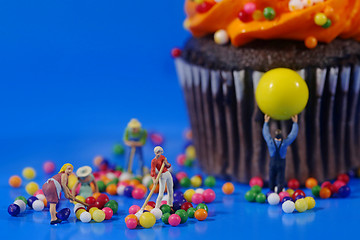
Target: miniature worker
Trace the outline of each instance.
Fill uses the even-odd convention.
[[[153,180],[154,185],[157,177],[156,170],[160,171],[162,164],[165,163],[163,170],[159,179],[159,194],[157,198],[155,208],[160,208],[160,206],[164,193],[165,189],[165,185],[166,183],[168,194],[168,203],[167,203],[171,208],[173,205],[173,179],[171,174],[168,170],[171,166],[171,165],[163,155],[163,148],[159,146],[158,146],[154,148],[155,158],[152,160],[151,165],[151,176]]]
[[[74,196],[71,192],[67,185],[68,183],[68,179],[69,175],[73,172],[73,166],[69,163],[63,165],[58,174],[49,179],[43,184],[42,189],[44,194],[47,201],[50,205],[50,210],[51,220],[50,224],[52,225],[56,224],[61,223],[62,220],[57,218],[56,213],[56,204],[59,202],[61,190],[63,190],[65,194],[65,197],[69,199],[74,201]]]
[[[134,155],[137,155],[138,157],[139,162],[140,166],[140,171],[139,169],[138,174],[144,175],[144,163],[143,158],[142,147],[145,145],[147,137],[147,132],[144,128],[143,130],[141,124],[137,119],[131,119],[127,126],[126,130],[125,128],[124,141],[125,145],[128,146],[127,157],[127,164],[126,168],[130,171],[129,166],[131,169]]]
[[[269,186],[270,190],[279,193],[284,189],[285,183],[285,169],[286,161],[285,159],[287,151],[288,146],[296,139],[298,132],[298,116],[296,115],[291,118],[293,122],[291,131],[287,138],[284,139],[280,129],[275,130],[275,139],[272,138],[269,129],[269,124],[270,116],[265,115],[264,120],[265,120],[262,133],[265,140],[267,144],[270,155],[269,182]]]
[[[92,173],[92,168],[88,166],[82,166],[84,167],[80,167],[76,172],[77,178],[78,176],[78,181],[74,186],[72,189],[72,192],[75,197],[76,190],[79,185],[80,184],[81,184],[79,192],[79,195],[84,197],[85,199],[93,195],[93,190],[90,184],[93,183],[95,190],[95,192],[99,192],[98,187],[96,183],[95,179]]]

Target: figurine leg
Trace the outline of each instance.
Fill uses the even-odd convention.
[[[276,182],[277,169],[273,166],[270,167],[269,180],[269,187],[271,191],[274,191],[275,190]]]
[[[51,217],[51,221],[53,221],[57,220],[56,213],[56,204],[54,203],[50,203],[50,209],[49,209]]]
[[[277,179],[278,193],[280,193],[283,189],[285,186],[285,168],[283,167],[279,167],[277,171]]]
[[[168,204],[171,208],[173,205],[173,181],[172,176],[170,172],[166,172],[165,175],[166,173],[166,180],[168,196]]]
[[[160,178],[159,179],[159,194],[156,201],[156,205],[155,208],[160,208],[161,202],[164,195],[165,187],[165,183],[166,183],[165,179],[162,174]]]
[[[126,162],[125,167],[126,172],[129,166],[129,161],[131,153],[131,147],[128,147],[126,152],[126,156],[125,160]]]

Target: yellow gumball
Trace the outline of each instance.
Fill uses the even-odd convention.
[[[289,189],[286,190],[286,192],[288,192],[290,197],[292,197],[292,196],[295,191],[294,190],[289,188]]]
[[[307,202],[307,207],[308,205],[307,209],[309,210],[315,207],[316,203],[313,197],[305,197],[305,199]]]
[[[154,225],[156,221],[156,217],[154,216],[155,215],[149,212],[146,212],[144,213],[140,216],[139,221],[140,225],[145,228],[150,228]]]
[[[192,197],[195,193],[195,190],[193,189],[190,189],[186,190],[184,194],[184,198],[187,200],[185,201],[192,202]]]
[[[92,218],[93,220],[93,215],[94,211],[99,210],[97,207],[93,207],[89,209],[89,214],[90,212]]]
[[[25,188],[26,192],[30,195],[34,195],[34,194],[39,188],[38,184],[34,182],[31,182],[27,184]]]
[[[306,200],[304,199],[298,199],[295,203],[295,207],[298,212],[303,212],[307,210],[308,209],[308,205]]]
[[[185,151],[185,154],[188,159],[194,159],[196,158],[196,154],[195,147],[192,145],[191,145],[187,147]]]
[[[191,180],[191,185],[196,188],[200,187],[202,183],[202,181],[201,177],[197,176],[193,176],[190,180]]]
[[[83,196],[79,195],[78,195],[74,198],[82,202],[85,202],[85,198]],[[74,201],[74,204],[78,203]]]
[[[34,168],[30,167],[27,167],[23,169],[22,174],[25,179],[31,180],[35,178],[36,174],[36,172]]]
[[[68,181],[68,185],[69,189],[72,189],[75,184],[76,184],[78,180],[77,176],[73,173],[70,175],[69,174]]]
[[[80,219],[81,212],[82,213],[87,211],[84,209],[80,209],[76,211],[76,217],[79,221]]]
[[[309,94],[308,88],[306,83],[298,73],[290,69],[284,68],[276,68],[265,73],[260,80],[257,86],[255,95],[257,103],[262,112],[277,120],[285,120],[289,119],[293,116],[302,112],[306,105],[308,100]]]
[[[94,211],[92,215],[93,220],[96,222],[100,222],[104,221],[105,217],[105,212],[101,210],[98,209]]]

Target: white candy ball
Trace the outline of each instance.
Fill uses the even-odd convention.
[[[295,203],[293,202],[294,201],[289,200],[285,201],[282,205],[282,210],[286,213],[292,213],[294,211],[295,207]]]
[[[276,193],[272,193],[268,196],[267,200],[270,205],[275,205],[279,204],[280,200],[280,198],[278,194]]]
[[[302,0],[302,2],[305,7],[309,7],[313,5],[314,3],[314,1],[312,0]]]
[[[222,45],[226,44],[227,42],[228,44],[229,38],[229,37],[226,31],[222,29],[217,31],[216,31],[214,35],[214,40],[217,44]]]
[[[37,201],[34,201],[32,206],[35,211],[42,211],[44,209],[44,205],[43,201],[39,200],[35,200]]]
[[[119,180],[120,182],[126,180],[131,180],[133,178],[133,174],[126,172],[124,172],[120,175]]]
[[[37,194],[36,197],[40,200],[44,202],[45,196],[44,194]]]
[[[151,184],[149,183],[152,183],[152,177],[149,175],[145,175],[142,180],[142,184],[147,187],[147,186]]]
[[[117,187],[117,194],[121,196],[125,195],[124,194],[124,190],[126,186],[122,185],[121,185]]]
[[[114,173],[110,172],[109,171],[106,175],[107,178],[111,180],[115,179],[116,177],[116,175]]]
[[[14,201],[14,204],[18,205],[20,208],[20,213],[23,213],[26,209],[26,204],[21,200],[18,200]]]
[[[155,208],[151,210],[150,213],[151,213],[155,216],[156,220],[157,220],[161,219],[162,215],[162,211],[158,208]]]
[[[91,214],[88,212],[84,212],[80,214],[80,221],[84,223],[87,223],[91,221]]]
[[[202,188],[197,188],[195,191],[195,193],[203,194],[204,191],[206,191]]]
[[[84,205],[80,203],[76,203],[74,207],[74,213],[76,213],[76,211],[80,208],[85,208],[85,206]]]
[[[290,0],[289,5],[288,3],[289,9],[290,11],[294,11],[303,9],[304,7],[304,5],[302,1],[300,0]]]

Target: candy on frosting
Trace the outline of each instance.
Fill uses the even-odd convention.
[[[231,41],[234,46],[240,46],[256,39],[287,39],[300,40],[304,41],[310,36],[320,42],[324,42],[328,43],[337,37],[360,40],[360,1],[354,0],[275,0],[224,0],[220,1],[210,0],[204,0],[203,4],[211,7],[200,13],[197,9],[199,5],[192,0],[186,0],[185,6],[185,10],[188,17],[188,27],[194,36],[199,37],[214,33],[222,29],[226,31]],[[259,9],[262,13],[267,6],[275,10],[276,15],[274,19],[266,19],[264,16],[259,18]],[[244,9],[245,6],[250,3],[256,6],[256,10],[250,15],[251,21],[242,22],[238,14],[242,11],[246,13],[253,10],[253,6],[249,5]],[[322,26],[317,25],[314,21],[314,16],[319,13],[324,13],[329,20]]]

